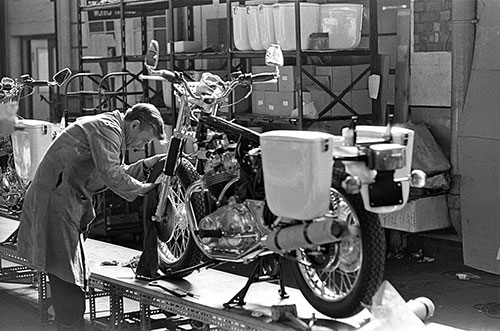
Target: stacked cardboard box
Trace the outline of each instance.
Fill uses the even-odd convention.
[[[298,72],[297,67],[291,66],[284,66],[280,68],[280,77],[277,83],[261,83],[253,85],[252,102],[252,114],[265,115],[275,117],[291,117],[293,109],[297,108],[297,91],[296,84]],[[275,68],[267,66],[252,66],[252,73],[273,72]],[[302,92],[303,104],[311,103],[311,94],[306,91]],[[314,74],[314,66],[305,66],[305,69]],[[303,85],[310,83],[306,76],[303,76]]]
[[[371,113],[371,100],[368,93],[367,74],[357,79],[370,65],[354,65],[352,66],[303,66],[314,78],[331,91],[338,96],[354,81],[358,80],[351,90],[346,93],[341,99],[343,103],[353,108],[355,112],[362,115]],[[297,89],[296,85],[298,70],[296,66],[285,66],[280,68],[280,78],[277,84],[253,84],[252,111],[255,114],[283,117],[292,117],[292,112],[297,106]],[[303,73],[302,78],[302,87],[303,105],[312,102],[319,114],[335,99]],[[323,116],[336,116],[353,115],[341,103],[337,103]],[[274,68],[266,66],[253,66],[252,73],[273,72]]]

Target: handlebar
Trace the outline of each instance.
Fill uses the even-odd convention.
[[[9,77],[2,77],[0,85],[0,101],[11,100],[17,97],[19,97],[23,90],[23,89],[28,88],[32,89],[36,87],[56,86],[58,84],[52,81],[46,80],[37,80],[33,79],[30,75],[26,74],[21,76],[17,79],[13,79]]]
[[[278,71],[270,72],[254,74],[250,73],[240,73],[234,78],[229,81],[225,82],[225,89],[223,95],[214,96],[210,96],[211,98],[222,99],[228,96],[230,92],[240,85],[249,85],[255,83],[268,83],[277,82],[279,75]],[[207,96],[198,95],[193,92],[191,88],[189,88],[188,83],[181,72],[171,71],[164,69],[159,70],[149,70],[150,75],[140,75],[139,77],[144,80],[158,80],[167,81],[171,83],[181,85],[186,93],[192,98],[198,100],[206,99]]]

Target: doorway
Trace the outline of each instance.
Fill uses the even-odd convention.
[[[27,66],[23,72],[29,73],[32,78],[36,80],[50,80],[55,72],[56,64],[56,55],[55,38],[51,36],[50,37],[32,38],[27,39],[24,43],[26,51],[26,58],[29,60],[25,62]],[[46,121],[50,121],[53,110],[54,99],[52,94],[56,91],[51,91],[50,87],[36,87],[29,99],[24,104],[26,108],[25,113],[26,118],[31,118]]]

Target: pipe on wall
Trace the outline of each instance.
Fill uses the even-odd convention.
[[[72,39],[71,33],[72,33],[71,19],[72,15],[72,5],[73,1],[63,0],[55,0],[54,7],[55,5],[54,15],[55,27],[57,42],[57,70],[67,67],[72,68],[77,68],[77,65],[73,66],[71,41]]]
[[[450,162],[452,166],[451,171],[451,189],[448,198],[448,203],[452,225],[461,237],[460,202],[460,169],[458,159],[458,127],[460,118],[464,109],[465,102],[472,64],[474,49],[476,14],[476,10],[477,0],[471,0],[467,1],[459,0],[452,0],[451,22],[452,24],[452,55],[451,72],[452,76],[451,101],[451,119]]]

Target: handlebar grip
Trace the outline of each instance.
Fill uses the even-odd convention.
[[[274,72],[270,72],[272,73],[263,73],[255,74],[251,76],[252,83],[255,83],[266,82],[268,83],[277,82],[278,75]]]
[[[30,84],[33,87],[43,87],[48,86],[50,85],[49,81],[43,80],[32,80]]]
[[[179,73],[174,71],[171,71],[164,69],[160,70],[150,70],[150,75],[144,75],[146,76],[141,75],[141,79],[143,77],[146,79],[162,80],[166,80],[169,82],[173,83],[177,83],[181,82],[181,77]],[[153,77],[157,77],[158,78],[153,78]]]
[[[165,80],[162,76],[148,75],[141,75],[143,74],[139,75],[139,78],[142,80],[157,80],[161,81]]]

